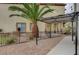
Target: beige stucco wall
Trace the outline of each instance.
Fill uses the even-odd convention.
[[[9,15],[13,13],[15,13],[10,11],[9,12],[8,7],[12,4],[0,4],[0,28],[3,29],[4,32],[12,32],[16,31],[16,24],[17,22],[21,22],[28,23],[26,25],[28,26],[26,28],[28,29],[25,31],[29,31],[28,25],[29,25],[28,21],[26,19],[19,17],[14,17],[10,18]]]
[[[30,30],[29,25],[30,27],[30,21],[27,20],[23,18],[19,17],[14,17],[10,18],[9,15],[13,13],[15,12],[13,12],[8,10],[8,7],[14,4],[0,4],[0,29],[3,29],[4,32],[12,32],[16,31],[16,23],[18,22],[22,22],[26,23],[26,31],[29,32]],[[45,17],[53,16],[61,14],[64,14],[64,6],[51,6],[49,7],[54,9],[54,12],[52,13],[50,13],[44,16]],[[38,22],[39,31],[45,31],[45,23],[41,22]],[[52,26],[52,28],[53,28],[53,27]]]
[[[51,13],[45,15],[44,17],[56,16],[62,14],[64,14],[65,10],[64,12],[65,8],[64,6],[51,6],[53,5],[49,6],[52,10],[53,9],[55,10]],[[42,5],[41,7],[43,7]]]

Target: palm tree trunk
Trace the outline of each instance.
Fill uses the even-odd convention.
[[[39,36],[39,32],[37,23],[33,23],[32,32],[33,37],[34,37],[38,38]]]

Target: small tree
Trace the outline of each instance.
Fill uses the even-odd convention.
[[[10,5],[9,10],[14,11],[20,11],[22,13],[18,14],[11,14],[10,17],[15,16],[17,16],[25,18],[30,20],[31,22],[32,20],[33,25],[32,29],[32,33],[33,37],[39,37],[39,32],[37,24],[37,21],[39,21],[41,17],[42,17],[48,13],[53,11],[54,10],[47,7],[49,6],[45,6],[41,8],[40,9],[40,4],[32,3],[29,4],[27,3],[23,4],[20,4],[24,7],[16,6],[11,6]]]

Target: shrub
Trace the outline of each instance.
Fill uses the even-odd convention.
[[[65,34],[70,34],[72,29],[71,23],[69,22],[65,24],[64,31]]]
[[[15,43],[15,39],[13,38],[9,39],[7,39],[5,43],[6,44],[11,44]]]

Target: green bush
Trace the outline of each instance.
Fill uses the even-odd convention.
[[[70,34],[72,29],[71,23],[69,22],[65,24],[64,31],[65,34]]]
[[[15,38],[7,36],[8,37],[3,36],[1,37],[0,35],[0,44],[11,44],[15,43]]]
[[[15,39],[13,38],[6,40],[6,43],[4,44],[11,44],[15,43]]]

